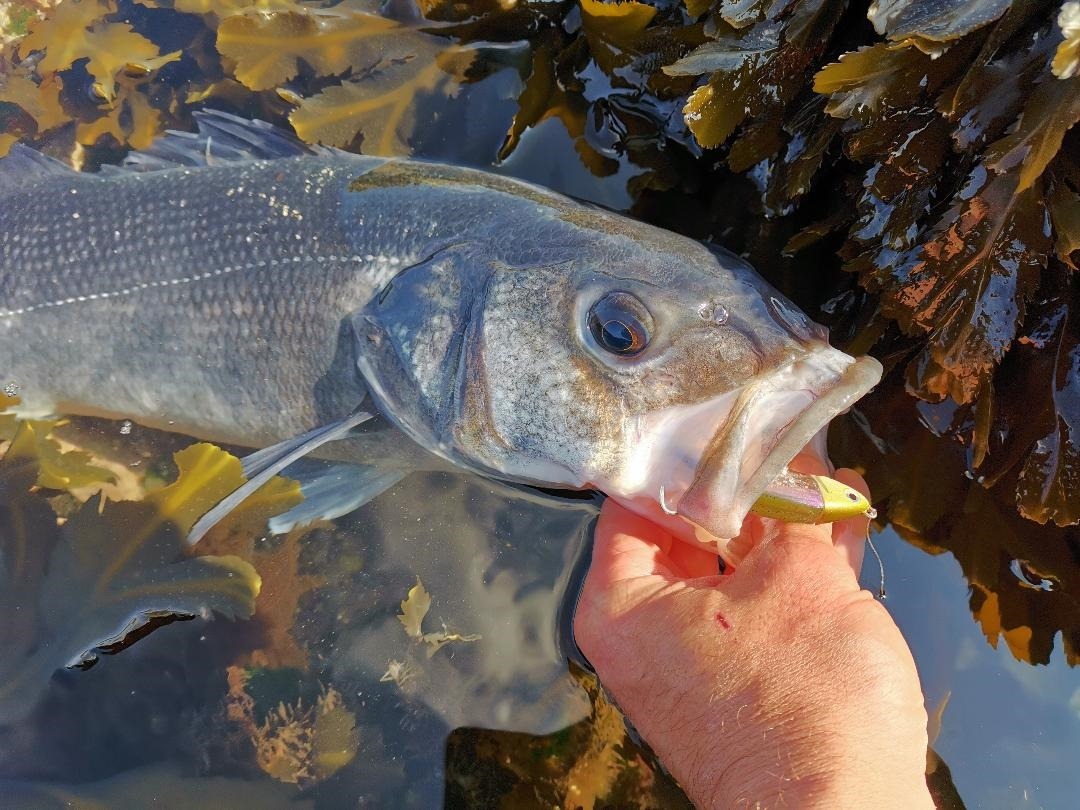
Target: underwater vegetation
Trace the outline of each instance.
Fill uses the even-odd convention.
[[[491,689],[487,680],[461,681],[461,654],[484,642],[484,635],[457,631],[480,617],[504,639],[485,653],[490,665],[504,670],[508,626],[494,603],[478,604],[473,618],[455,621],[454,600],[484,602],[463,593],[447,600],[446,586],[429,591],[419,577],[390,576],[386,589],[377,583],[375,568],[359,556],[378,553],[325,523],[268,542],[263,536],[267,517],[299,502],[298,484],[275,478],[208,534],[194,552],[182,542],[187,530],[206,508],[241,479],[240,460],[211,444],[189,444],[169,456],[149,432],[127,425],[114,440],[127,447],[127,459],[98,459],[112,454],[92,422],[20,421],[0,413],[0,539],[5,656],[0,694],[0,792],[11,807],[62,807],[74,800],[117,806],[167,800],[224,807],[257,800],[267,806],[324,806],[315,788],[326,783],[341,796],[358,796],[418,780],[392,763],[432,744],[424,693],[436,681],[460,711],[474,711],[460,689]],[[591,676],[575,670],[566,684],[546,685],[551,673],[538,672],[541,714],[564,702],[546,725],[565,729],[544,734],[507,733],[460,725],[446,750],[446,775],[431,773],[451,801],[491,800],[491,806],[556,806],[569,795],[581,806],[688,806],[675,784],[660,774],[651,754],[630,738],[624,723]],[[448,546],[438,523],[409,517],[406,524],[427,526],[444,549],[423,562],[407,544],[393,552],[411,570],[438,571],[461,550]],[[354,646],[374,641],[390,652],[354,663],[377,665],[382,677],[349,671]],[[514,578],[494,567],[488,599],[514,594]],[[183,642],[173,631],[149,632],[176,619],[206,626]],[[557,597],[549,586],[534,611],[550,623]],[[256,626],[246,634],[216,627],[254,616]],[[500,547],[524,532],[500,519]],[[534,670],[552,666],[543,652],[521,663]],[[124,650],[122,663],[95,665],[98,656]],[[473,499],[452,486],[447,494],[462,504]],[[360,755],[386,747],[397,755],[385,758]],[[53,673],[91,668],[65,680]],[[427,806],[424,799],[411,796],[404,806]],[[183,768],[161,762],[170,758],[189,764]],[[571,523],[593,515],[588,506]],[[373,630],[364,642],[356,627]],[[92,451],[72,448],[81,439]]]
[[[7,444],[0,462],[0,575],[3,579],[0,601],[11,620],[4,624],[3,686],[0,690],[0,725],[20,720],[30,713],[47,689],[54,671],[93,666],[99,654],[117,651],[141,633],[172,620],[200,617],[250,618],[262,581],[252,564],[234,555],[188,556],[183,540],[186,530],[213,502],[209,499],[228,481],[243,481],[238,460],[210,444],[196,444],[176,454],[177,480],[147,493],[141,500],[110,502],[100,487],[112,479],[109,471],[92,465],[90,455],[76,450],[63,451],[51,434],[56,422],[21,421],[0,414],[0,437]],[[239,524],[230,520],[233,532],[247,520],[263,521],[281,507],[300,501],[298,484],[274,481],[246,503]],[[97,488],[96,495],[83,500],[58,496]]]
[[[970,609],[989,642],[1030,663],[1047,663],[1057,646],[1070,665],[1080,661],[1080,320],[1080,132],[1080,3],[1073,0],[657,0],[650,2],[467,0],[0,0],[0,154],[20,140],[89,171],[147,145],[166,128],[193,129],[192,112],[207,106],[292,127],[302,139],[371,154],[461,155],[498,166],[542,127],[561,126],[583,168],[597,178],[624,177],[632,215],[739,251],[813,316],[831,326],[835,343],[853,353],[870,352],[887,366],[883,384],[834,425],[831,446],[836,461],[865,470],[882,520],[929,554],[953,553],[970,583]],[[353,587],[364,562],[338,549],[333,578],[305,563],[305,533],[264,544],[261,521],[299,494],[279,481],[188,554],[178,541],[195,518],[225,490],[240,466],[220,449],[196,444],[121,495],[110,488],[118,470],[56,439],[64,426],[1,417],[0,543],[6,624],[0,722],[16,722],[47,697],[52,672],[85,665],[170,619],[250,617],[257,602],[260,634],[212,691],[204,722],[252,773],[304,788],[366,766],[354,752],[380,732],[351,694],[321,681],[313,662],[331,654],[295,622],[301,605]],[[551,735],[489,738],[474,728],[451,737],[447,755],[447,795],[475,801],[495,797],[512,807],[525,781],[547,798],[583,789],[582,806],[631,796],[669,807],[678,800],[617,723],[599,722],[603,696],[590,685],[594,720]],[[385,662],[386,685],[406,695],[421,663],[479,646],[473,624],[441,629],[423,602],[433,598],[410,570],[381,601],[401,610],[401,656]],[[135,776],[80,787],[87,798],[124,796]],[[187,793],[195,779],[158,768],[143,781]],[[222,756],[189,742],[212,774],[223,773]],[[525,759],[550,770],[549,779],[514,770]],[[293,797],[267,781],[267,807]],[[466,105],[468,94],[484,90],[500,104]],[[332,529],[314,527],[318,543],[334,543]],[[241,788],[216,775],[218,796]],[[31,543],[23,526],[51,526]]]

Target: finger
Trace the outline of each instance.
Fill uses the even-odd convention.
[[[784,578],[805,572],[808,566],[813,569],[823,557],[831,558],[835,554],[831,533],[831,526],[827,524],[802,524],[766,519],[762,521],[764,531],[761,541],[753,547],[740,564],[736,566],[735,577],[741,572],[759,571],[754,577],[764,574],[768,577]]]
[[[588,576],[588,584],[603,592],[609,590],[613,584],[634,578],[659,574],[671,576],[671,572],[664,563],[672,544],[676,542],[669,533],[617,503],[614,499],[608,498],[602,506],[600,517],[595,530],[592,563]]]
[[[757,546],[767,539],[775,539],[780,535],[786,535],[785,531],[779,531],[773,519],[763,518],[751,512],[745,518],[739,534],[727,541],[724,557],[738,564]],[[808,475],[828,475],[830,471],[827,459],[822,459],[811,445],[807,446],[789,462],[788,467],[792,471]]]
[[[862,516],[836,522],[833,526],[833,542],[837,552],[854,573],[857,578],[861,570],[865,549],[865,541],[868,535],[869,519]],[[835,476],[836,480],[859,491],[869,500],[870,492],[865,480],[856,471],[846,468],[836,470]]]
[[[749,513],[744,519],[740,532],[737,536],[727,541],[724,557],[737,566],[765,536],[765,519],[753,513]]]

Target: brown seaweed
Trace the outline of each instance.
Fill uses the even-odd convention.
[[[221,487],[241,480],[239,460],[210,445],[195,445],[175,455],[179,478],[136,502],[106,503],[100,494],[78,507],[61,524],[42,493],[102,479],[102,474],[82,452],[61,453],[47,434],[48,426],[40,422],[18,424],[0,464],[0,600],[8,620],[3,628],[5,654],[0,692],[0,723],[10,723],[29,713],[46,690],[54,670],[93,665],[100,653],[119,650],[132,636],[175,617],[248,618],[253,612],[261,580],[251,564],[234,556],[187,557],[183,537],[194,521],[228,490]],[[299,502],[298,485],[272,482],[262,496],[278,509]]]
[[[238,735],[261,771],[279,782],[309,787],[329,777],[353,760],[360,744],[354,716],[345,705],[341,694],[333,687],[320,688],[313,698],[305,699],[304,695],[289,696],[288,702],[279,695],[276,703],[261,705],[266,700],[257,700],[259,690],[251,689],[252,680],[280,680],[277,676],[284,674],[287,680],[295,684],[299,671],[252,670],[230,667],[227,672],[229,691],[226,700],[226,715],[233,734]]]
[[[590,717],[551,735],[534,735],[461,727],[450,734],[446,746],[446,803],[451,806],[510,808],[576,807],[591,810],[608,807],[690,809],[690,802],[674,782],[662,771],[653,754],[632,737],[620,713],[606,698],[594,677],[572,666],[571,675],[588,695],[591,705]]]
[[[1067,542],[1057,528],[1080,525],[1076,368],[1076,265],[1080,234],[1080,161],[1078,157],[1080,4],[1055,0],[894,0],[848,4],[840,0],[686,0],[681,4],[587,0],[560,4],[514,4],[489,0],[422,0],[421,16],[356,0],[334,4],[278,0],[62,0],[54,9],[33,0],[0,0],[0,153],[19,138],[88,166],[117,158],[119,148],[144,145],[166,126],[189,128],[192,109],[209,104],[293,126],[305,139],[383,153],[412,153],[436,111],[450,109],[465,86],[510,66],[520,75],[516,112],[481,123],[506,136],[491,161],[506,160],[541,123],[558,121],[589,173],[608,178],[625,170],[635,213],[699,237],[720,239],[746,255],[810,309],[825,306],[833,288],[848,286],[827,308],[837,334],[888,361],[890,390],[906,389],[911,406],[889,411],[901,424],[871,424],[904,446],[941,445],[940,454],[960,453],[963,463],[934,469],[935,488],[981,486],[980,508],[1023,518],[1011,543],[1029,546],[1011,558],[1036,559],[1047,544]],[[896,462],[889,454],[860,455],[872,478],[889,479],[879,468]],[[926,409],[950,413],[948,431],[931,432],[921,414]],[[159,30],[175,23],[180,34],[165,47]],[[999,540],[987,535],[985,555],[996,560]]]

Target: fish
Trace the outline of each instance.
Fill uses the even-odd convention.
[[[459,469],[521,486],[602,492],[689,542],[704,544],[736,564],[735,538],[748,512],[806,444],[820,442],[827,424],[878,383],[882,366],[871,357],[852,357],[829,345],[827,332],[776,291],[742,259],[727,251],[509,177],[471,168],[399,158],[364,156],[302,143],[285,130],[218,111],[201,111],[194,132],[171,131],[117,165],[85,173],[19,144],[0,160],[0,380],[22,417],[57,413],[115,418],[255,450],[243,463],[252,487],[281,470],[301,481],[305,502],[270,525],[276,530],[355,509],[418,469]],[[249,490],[243,490],[206,517],[194,539]]]

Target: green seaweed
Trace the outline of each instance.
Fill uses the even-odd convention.
[[[137,502],[106,503],[99,493],[60,524],[39,487],[67,486],[93,479],[98,472],[81,452],[61,453],[43,431],[43,423],[20,423],[0,464],[0,608],[9,619],[0,632],[6,652],[0,671],[0,724],[14,722],[30,712],[44,693],[55,670],[90,666],[101,653],[120,648],[130,636],[152,624],[179,617],[248,618],[253,612],[261,580],[252,565],[234,556],[186,556],[183,534],[221,496],[223,487],[240,477],[238,460],[211,445],[195,445],[175,455],[179,478]],[[294,483],[283,503],[297,502],[298,494]],[[66,471],[62,481],[46,469]]]

